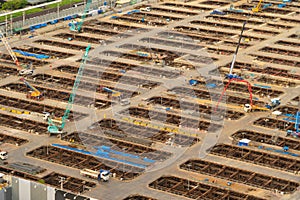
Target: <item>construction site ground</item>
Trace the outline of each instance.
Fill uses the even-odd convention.
[[[43,93],[44,99],[40,101],[27,98],[29,90],[18,74],[18,70],[4,46],[0,46],[0,127],[1,149],[8,152],[8,159],[0,162],[1,172],[9,173],[35,181],[44,180],[46,184],[60,188],[59,177],[65,176],[64,190],[98,199],[158,199],[234,199],[238,200],[283,199],[300,199],[300,147],[299,138],[286,135],[288,130],[295,130],[295,123],[287,118],[286,114],[293,115],[299,110],[300,84],[300,1],[293,1],[282,8],[277,7],[282,2],[269,0],[263,3],[272,5],[257,13],[250,11],[259,1],[235,0],[192,0],[188,1],[163,1],[150,4],[146,2],[120,11],[115,9],[112,15],[99,15],[87,18],[80,33],[69,31],[68,20],[23,34],[9,37],[9,43],[13,48],[32,53],[50,55],[49,59],[38,59],[17,54],[18,59],[22,65],[32,63],[35,69],[33,75],[24,77],[26,81]],[[52,119],[60,119],[64,114],[72,88],[86,48],[90,44],[91,48],[68,120],[64,129],[65,134],[49,135],[43,112],[49,112]],[[251,103],[247,85],[240,82],[232,82],[221,100],[221,95],[228,82],[226,78],[244,21],[247,22],[233,72],[251,84],[255,111],[245,113],[242,105]],[[98,171],[102,169],[110,170],[114,175],[107,183],[79,175],[84,168]],[[21,169],[11,169],[10,164],[19,162],[38,166],[47,170],[36,174],[29,174]],[[264,107],[274,98],[280,98],[281,104],[270,111]],[[239,139],[251,139],[249,146],[238,146]],[[216,8],[227,14],[211,14]],[[144,7],[151,7],[151,11],[141,11]],[[282,115],[274,115],[273,111],[280,111]],[[197,84],[191,84],[190,79],[197,80]],[[283,150],[284,145],[290,147],[287,152]],[[129,100],[127,104],[122,104],[122,99]]]

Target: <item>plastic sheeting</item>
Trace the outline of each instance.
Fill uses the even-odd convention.
[[[35,54],[19,50],[12,50],[15,52],[20,54],[24,56],[34,57],[38,59],[46,59],[50,58],[50,56],[43,54]]]
[[[110,152],[105,152],[102,150],[98,148],[97,152],[91,152],[84,150],[79,149],[67,146],[58,144],[52,144],[52,146],[53,146],[69,150],[81,153],[83,154],[95,156],[100,158],[104,158],[110,160],[111,160],[122,163],[133,166],[140,168],[146,168],[146,165],[141,164],[129,161],[122,159],[120,159],[112,157],[111,156]],[[145,161],[149,162],[149,160],[147,159],[143,161]],[[115,151],[114,153],[116,153]]]

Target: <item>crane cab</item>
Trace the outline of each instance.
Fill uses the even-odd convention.
[[[101,169],[100,168],[100,172],[98,176],[98,181],[103,180],[105,182],[109,181],[111,175],[110,171]]]
[[[252,106],[249,104],[245,104],[244,107],[244,111],[248,113],[249,112],[252,110]]]
[[[44,97],[42,93],[35,91],[29,91],[26,96],[28,99],[32,99],[38,101],[40,101],[44,100]]]
[[[0,151],[0,159],[2,160],[6,160],[8,157],[8,153],[5,151]]]

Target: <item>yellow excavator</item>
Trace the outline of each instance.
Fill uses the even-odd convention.
[[[29,88],[30,88],[30,92],[28,93],[27,93],[26,97],[30,99],[34,99],[35,100],[40,101],[44,100],[44,96],[43,93],[42,93],[37,89],[30,84],[23,78],[21,78],[20,81],[24,82],[25,85]]]
[[[262,4],[263,0],[260,0],[257,5],[256,7],[252,8],[252,12],[256,12],[254,13],[258,12],[261,12],[262,10]]]

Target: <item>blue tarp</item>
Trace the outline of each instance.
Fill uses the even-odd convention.
[[[282,8],[286,6],[286,4],[278,4],[278,8]]]
[[[126,157],[128,157],[136,159],[141,159],[140,156],[135,155],[131,154],[118,151],[114,150],[113,150],[108,146],[103,145],[99,147],[94,147],[97,149],[101,151],[101,150],[107,152],[108,152],[119,155]],[[143,160],[146,162],[154,163],[155,161],[150,159],[146,159],[145,161],[145,157]]]
[[[296,157],[299,157],[299,154],[291,153],[286,151],[289,149],[287,146],[284,146],[283,150],[275,149],[274,149],[270,147],[265,148],[265,150],[272,151],[278,153],[284,154]]]
[[[263,9],[265,9],[272,6],[272,4],[264,4],[263,7]]]
[[[290,114],[286,113],[288,114],[284,114],[285,116],[290,117],[295,117],[295,115],[294,114]]]
[[[193,79],[191,79],[190,81],[189,79],[189,84],[193,86],[198,84],[198,81]]]
[[[73,19],[72,18],[72,16],[68,16],[63,18],[64,21],[69,20]]]
[[[46,59],[51,57],[43,54],[35,54],[19,50],[13,50],[13,51],[22,55],[27,56],[34,57],[38,59]]]
[[[133,13],[139,13],[141,11],[139,10],[134,10],[127,12],[127,15],[129,15]]]
[[[33,31],[35,29],[37,29],[47,26],[47,23],[41,23],[43,24],[39,24],[31,26],[30,25],[30,30]]]
[[[262,88],[269,89],[271,88],[271,86],[267,86],[258,84],[254,84],[254,86]]]
[[[237,75],[233,74],[226,74],[225,77],[229,79],[234,79],[245,80],[243,78]]]
[[[207,86],[206,87],[210,89],[212,88],[216,88],[217,86],[217,85],[213,83],[209,83],[205,85]]]
[[[289,118],[283,118],[283,120],[294,123],[297,121]]]
[[[88,155],[97,156],[95,157],[103,158],[117,162],[120,162],[129,165],[134,166],[136,167],[145,169],[146,167],[146,165],[136,163],[125,160],[115,158],[111,157],[110,156],[108,152],[105,152],[100,149],[98,149],[98,151],[96,153],[71,147],[58,144],[53,144],[51,145],[60,148],[69,150]]]
[[[58,20],[54,20],[49,22],[51,23],[49,24],[54,24],[58,23]]]
[[[215,9],[217,10],[213,10],[210,14],[222,15],[226,15],[226,13],[222,11]]]
[[[150,55],[147,53],[141,52],[137,52],[137,55],[144,57],[148,57]]]

